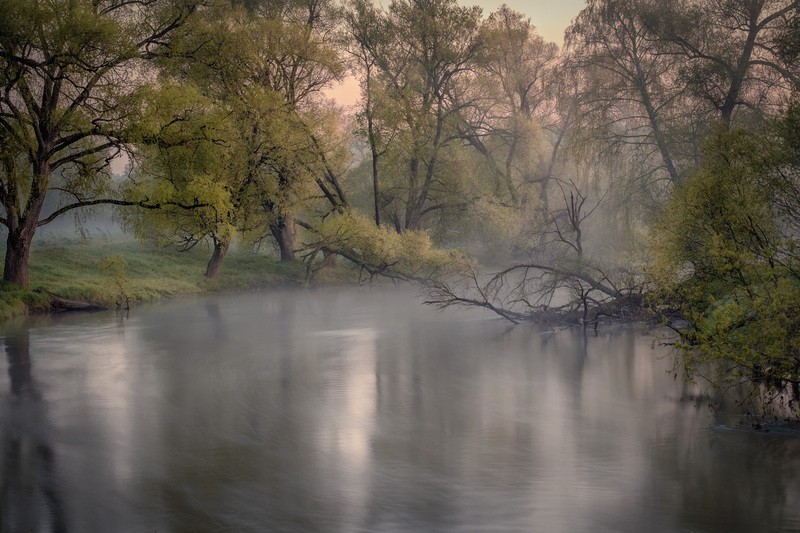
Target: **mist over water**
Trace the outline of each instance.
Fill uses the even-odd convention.
[[[103,313],[40,318],[2,331],[6,357],[0,383],[0,531],[792,531],[800,528],[800,439],[726,428],[666,373],[670,363],[639,328],[547,331],[531,326],[512,327],[478,311],[437,312],[420,305],[412,291],[345,289],[312,292],[282,291],[181,300],[156,307],[135,309],[126,317]]]

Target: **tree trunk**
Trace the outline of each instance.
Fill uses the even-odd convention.
[[[27,286],[29,282],[28,269],[31,244],[34,232],[29,228],[25,226],[19,229],[9,229],[7,240],[3,279],[8,282],[23,286]]]
[[[278,216],[277,221],[270,224],[270,230],[278,245],[280,251],[281,261],[293,261],[295,258],[295,247],[296,229],[292,215],[286,213]]]
[[[213,253],[208,263],[205,275],[206,278],[210,279],[214,279],[218,278],[223,260],[229,248],[230,243],[217,241],[215,239]]]
[[[107,306],[94,303],[82,300],[76,300],[64,298],[47,291],[39,291],[38,289],[34,292],[40,292],[47,295],[49,298],[50,307],[52,310],[63,311],[91,311],[108,310]],[[125,298],[127,304],[127,298]]]
[[[378,166],[379,154],[377,149],[376,136],[374,131],[374,127],[371,109],[370,91],[369,84],[370,80],[368,71],[367,86],[367,114],[368,136],[371,154],[373,190],[374,206],[374,217],[376,225],[380,226],[381,222],[380,217],[380,200],[379,177],[379,170]]]
[[[409,186],[406,200],[405,211],[404,230],[415,229],[416,219],[415,209],[417,202],[417,189],[419,165],[419,160],[415,156],[409,163]]]
[[[50,165],[43,157],[34,162],[33,168],[34,174],[25,208],[21,214],[18,208],[16,198],[22,194],[15,193],[11,196],[5,196],[3,201],[6,213],[6,223],[8,231],[3,280],[9,282],[26,287],[29,283],[29,274],[28,269],[31,244],[36,231],[41,211],[44,203],[50,176]]]
[[[381,222],[380,213],[380,192],[379,185],[378,162],[378,155],[373,151],[372,162],[373,193],[374,197],[374,217],[376,225],[380,226]]]
[[[325,248],[322,249],[323,255],[323,260],[321,263],[321,268],[335,268],[337,264],[337,255],[329,250]]]
[[[637,75],[633,81],[640,95],[642,104],[645,110],[656,145],[671,181],[675,184],[680,184],[680,177],[672,159],[671,150],[668,144],[667,139],[662,130],[662,123],[651,97],[651,88],[647,81],[647,75],[639,60],[637,56],[633,59]]]
[[[400,220],[399,215],[395,212],[393,212],[391,218],[396,233],[401,234],[403,230]]]
[[[543,222],[547,221],[548,217],[549,202],[549,187],[551,179],[549,176],[541,181],[539,195],[539,204],[537,208]],[[550,239],[546,231],[542,231],[539,235],[538,240],[538,245],[543,247]]]

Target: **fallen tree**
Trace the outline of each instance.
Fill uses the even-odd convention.
[[[616,264],[593,257],[587,250],[585,223],[599,207],[605,196],[601,193],[595,203],[588,202],[589,196],[573,181],[565,181],[552,178],[560,194],[559,207],[544,209],[544,219],[534,235],[536,243],[528,252],[528,260],[519,262],[492,274],[481,274],[473,266],[463,277],[430,279],[426,282],[427,294],[426,303],[441,308],[456,306],[485,308],[514,323],[526,322],[595,325],[603,318],[640,320],[646,316],[643,310],[644,275],[633,265],[625,265],[617,259]]]
[[[643,307],[643,285],[633,273],[618,269],[609,274],[598,266],[553,264],[542,262],[531,262],[513,265],[493,274],[481,275],[474,269],[465,277],[454,280],[431,279],[426,282],[426,303],[441,309],[456,306],[486,308],[512,323],[535,322],[554,324],[595,325],[603,318],[616,319],[639,320],[647,317]]]

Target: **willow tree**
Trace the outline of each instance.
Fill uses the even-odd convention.
[[[675,135],[674,131],[686,118],[681,115],[681,110],[689,107],[683,97],[684,89],[676,80],[675,72],[683,65],[679,57],[668,53],[668,45],[656,36],[644,19],[648,3],[641,0],[591,0],[567,31],[567,44],[571,64],[588,73],[583,99],[589,125],[597,137],[625,152],[625,157],[636,157],[643,163],[640,181],[649,182],[665,179],[673,183],[679,183],[685,171],[682,166],[676,139],[686,137]]]
[[[670,52],[681,57],[680,79],[697,99],[713,110],[724,123],[731,126],[739,111],[776,115],[785,101],[786,92],[800,81],[800,72],[795,61],[782,53],[797,19],[800,0],[730,0],[709,2],[704,0],[685,0],[680,2],[648,5],[642,10],[646,23],[660,39],[672,45]]]
[[[462,115],[465,123],[461,131],[462,135],[483,157],[496,181],[495,193],[506,203],[517,209],[526,201],[524,188],[537,184],[546,189],[546,176],[537,169],[539,157],[538,149],[544,133],[541,128],[550,121],[551,84],[556,81],[553,71],[557,61],[558,47],[553,43],[547,43],[536,32],[531,20],[504,5],[489,16],[480,29],[482,46],[475,58],[476,77],[471,85],[474,95]]]
[[[291,157],[276,159],[271,166],[277,187],[274,194],[262,203],[270,231],[278,245],[283,260],[294,260],[296,234],[295,213],[309,194],[303,184],[314,183],[333,206],[345,205],[347,201],[345,192],[339,181],[341,172],[326,139],[322,138],[326,120],[321,119],[330,103],[324,100],[322,93],[343,75],[344,69],[340,48],[333,30],[338,20],[338,15],[331,1],[299,0],[291,2],[277,2],[281,9],[265,12],[258,22],[262,31],[260,36],[253,37],[263,39],[263,45],[247,68],[249,80],[271,90],[282,99],[286,112],[297,125],[297,139]]]
[[[179,84],[163,80],[157,88],[150,88],[147,96],[148,104],[138,126],[137,158],[139,162],[124,186],[124,197],[130,202],[139,202],[144,198],[160,203],[160,209],[125,211],[123,219],[126,227],[133,230],[137,238],[160,246],[175,245],[180,249],[188,250],[209,239],[214,248],[206,270],[206,277],[216,277],[238,227],[237,223],[248,192],[246,176],[246,154],[237,140],[237,131],[229,120],[230,110],[202,93],[198,87],[185,83]],[[196,203],[198,208],[187,210],[176,206]]]
[[[223,20],[217,31],[217,36],[209,40],[191,34],[188,39],[199,49],[190,53],[196,60],[191,63],[196,81],[209,80],[221,98],[239,98],[238,93],[258,88],[274,100],[272,125],[292,124],[281,136],[269,136],[270,126],[265,122],[260,125],[253,124],[246,105],[233,119],[243,125],[249,136],[250,167],[259,167],[257,184],[261,213],[248,213],[250,239],[262,240],[265,233],[259,231],[257,219],[263,224],[278,246],[282,260],[294,260],[296,250],[296,216],[318,189],[333,206],[347,205],[346,195],[340,181],[339,155],[325,134],[331,104],[322,95],[345,72],[335,29],[339,13],[329,0],[254,0],[243,3],[247,9],[238,9],[225,0],[218,4],[229,7],[235,15]],[[232,47],[223,42],[236,42]]]
[[[364,34],[375,27],[368,24],[352,27],[370,65],[370,113],[380,118],[384,129],[393,132],[390,144],[380,149],[385,150],[386,178],[392,182],[383,192],[387,214],[398,231],[423,228],[427,216],[453,206],[446,187],[442,185],[450,161],[446,157],[448,150],[459,143],[456,128],[461,104],[456,96],[467,76],[480,43],[478,31],[481,9],[459,6],[455,0],[396,0],[385,10],[378,10],[367,13],[381,27],[380,35]]]
[[[322,134],[328,121],[312,102],[314,96],[337,75],[336,56],[315,37],[298,7],[266,2],[246,8],[222,0],[197,13],[176,38],[169,55],[161,63],[162,77],[152,90],[144,109],[138,153],[145,162],[131,180],[126,199],[134,202],[144,197],[168,204],[163,210],[133,213],[127,218],[139,236],[188,249],[201,242],[210,242],[214,248],[206,270],[206,277],[215,278],[236,235],[252,245],[270,236],[277,242],[282,260],[293,260],[296,251],[294,218],[322,188],[337,206],[345,197],[337,181],[339,154],[331,145],[331,135]],[[190,200],[199,207],[189,212],[171,206]]]
[[[111,193],[110,162],[121,150],[132,113],[140,104],[135,97],[136,88],[148,77],[149,62],[196,8],[195,0],[150,0],[146,6],[123,0],[1,0],[0,5],[0,137],[3,143],[0,161],[0,201],[4,211],[0,220],[8,229],[4,271],[4,280],[27,286],[29,254],[32,240],[37,229],[72,209],[103,203],[120,203]],[[46,198],[60,193],[62,204],[52,213],[42,214]]]

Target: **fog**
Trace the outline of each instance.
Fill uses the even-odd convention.
[[[5,529],[116,530],[220,529],[290,531],[423,531],[509,530],[588,531],[651,530],[741,531],[790,529],[800,525],[797,438],[738,431],[694,402],[697,395],[667,375],[668,362],[638,327],[613,328],[597,334],[581,330],[546,331],[536,327],[512,328],[482,313],[437,312],[420,307],[415,294],[409,291],[333,289],[310,293],[287,291],[216,297],[157,305],[124,317],[105,314],[35,320],[3,331],[9,370],[0,396],[3,442],[1,518]]]
[[[48,0],[0,0],[0,237],[5,242],[0,324],[6,371],[0,379],[0,531],[717,531],[800,530],[799,435],[791,420],[800,417],[800,0],[477,2],[458,0]]]

